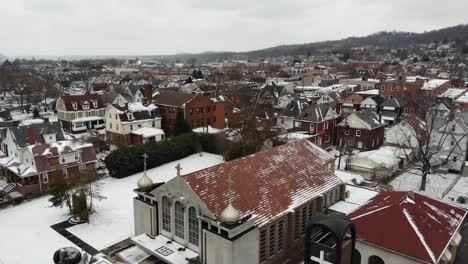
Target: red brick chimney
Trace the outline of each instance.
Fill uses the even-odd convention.
[[[145,105],[149,105],[152,99],[153,90],[153,86],[150,84],[149,84],[145,86],[144,93],[144,97],[143,104]]]
[[[35,131],[34,127],[29,127],[28,130],[28,135],[27,140],[28,144],[32,145],[36,144]]]

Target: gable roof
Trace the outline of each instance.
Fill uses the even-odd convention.
[[[349,215],[358,230],[357,235],[358,240],[372,244],[390,251],[416,259],[426,263],[438,263],[444,251],[466,216],[466,211],[419,194],[409,194],[405,192],[382,192],[376,196],[368,203]]]
[[[401,108],[402,106],[402,105],[401,101],[397,98],[391,98],[387,100],[380,106],[385,107],[390,107]]]
[[[35,137],[35,143],[45,143],[43,136],[45,134],[56,134],[56,140],[61,141],[65,140],[65,136],[63,132],[59,122],[54,122],[52,123],[48,123],[34,124],[27,126],[11,127],[10,130],[14,136],[16,144],[20,147],[24,147],[28,145],[29,129],[33,129]]]
[[[87,94],[83,95],[72,95],[62,96],[61,99],[63,100],[65,107],[67,111],[72,111],[89,110],[87,109],[83,109],[83,104],[85,101],[89,102],[89,109],[97,109],[102,108],[104,107],[99,95],[95,94]],[[94,105],[92,101],[97,101],[98,103],[98,108],[94,107]],[[73,102],[77,102],[77,109],[73,109]]]
[[[320,104],[318,105],[314,105],[310,107],[305,110],[299,115],[297,119],[304,120],[316,123],[319,123],[328,120],[333,119],[331,118],[327,118],[327,114],[330,113],[332,114],[329,116],[336,118],[337,116],[332,107],[328,104]]]
[[[197,96],[197,94],[193,94],[183,93],[168,91],[162,91],[154,97],[154,103],[157,105],[163,105],[168,106],[181,107],[185,104],[189,102]]]
[[[302,204],[342,184],[340,180],[326,164],[333,160],[332,156],[322,149],[306,140],[302,140],[293,143],[287,144],[215,166],[183,176],[183,178],[199,198],[215,216],[219,219],[222,212],[228,204],[228,181],[230,177],[232,181],[231,187],[233,199],[233,205],[240,213],[241,217],[252,215],[253,223],[259,226],[265,225],[284,214],[295,209]]]
[[[361,129],[372,130],[385,125],[385,121],[380,121],[380,117],[379,116],[374,110],[368,109],[366,110],[354,112],[348,116],[341,122],[337,125],[341,127],[348,126],[352,128],[357,128]]]

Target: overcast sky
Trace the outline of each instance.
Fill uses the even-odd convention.
[[[468,11],[466,7],[466,0],[447,0],[441,1],[421,0],[226,0],[0,0],[0,53],[9,56],[32,55],[131,55],[144,54],[148,55],[211,51],[244,51],[264,48],[282,44],[306,43],[324,40],[338,39],[350,36],[361,36],[384,30],[395,30],[419,32],[468,22]]]

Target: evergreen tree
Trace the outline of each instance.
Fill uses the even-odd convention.
[[[36,106],[36,108],[34,108],[33,113],[33,118],[39,118],[40,116],[39,110]]]
[[[177,113],[175,127],[175,135],[181,135],[179,134],[189,133],[192,131],[191,126],[187,123],[185,119],[182,111],[178,111]]]

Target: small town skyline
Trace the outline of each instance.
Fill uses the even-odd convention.
[[[439,16],[439,9],[435,6],[419,0],[409,2],[400,0],[389,3],[379,3],[362,0],[357,3],[339,0],[314,2],[298,0],[283,2],[258,1],[254,3],[243,1],[234,3],[205,1],[190,2],[184,1],[140,1],[138,5],[118,1],[94,3],[87,1],[49,1],[16,1],[5,3],[0,11],[0,16],[9,22],[0,26],[0,30],[7,39],[0,46],[0,54],[7,56],[87,56],[156,55],[171,55],[181,53],[199,53],[209,51],[222,51],[243,52],[282,45],[308,43],[369,35],[381,31],[423,32],[466,23],[465,12],[457,6],[464,4],[459,0],[448,0],[445,12],[450,15]],[[250,41],[238,41],[246,38]]]

